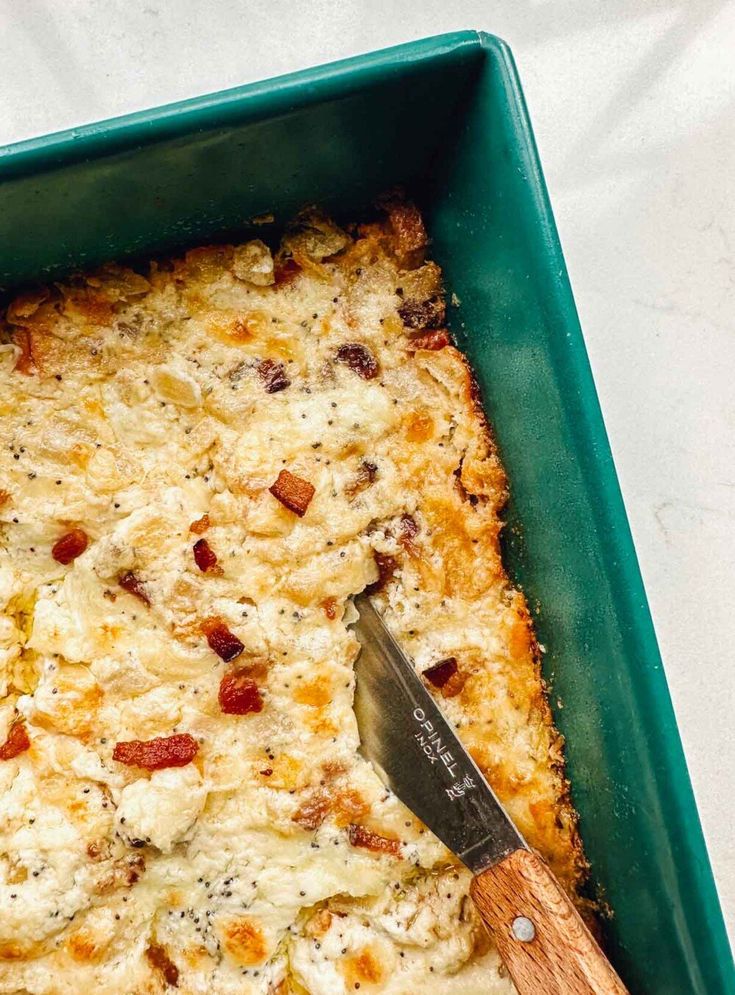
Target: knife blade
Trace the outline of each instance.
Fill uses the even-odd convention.
[[[363,752],[398,798],[474,873],[469,893],[507,968],[520,995],[630,995],[549,867],[526,843],[387,627],[365,593],[354,597],[359,616],[354,632],[362,647],[356,663],[355,710]]]
[[[353,630],[362,648],[356,664],[355,709],[363,753],[372,763],[387,785],[426,826],[475,873],[486,869],[526,844],[485,779],[415,671],[413,666],[385,625],[366,594],[354,598],[360,617]]]

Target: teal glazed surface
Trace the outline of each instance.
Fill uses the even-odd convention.
[[[448,287],[461,301],[452,314],[452,330],[473,363],[513,490],[506,533],[506,562],[530,600],[552,687],[556,722],[567,738],[568,768],[595,887],[615,913],[605,926],[607,949],[633,995],[734,995],[735,973],[642,583],[520,85],[508,47],[492,36],[465,32],[433,38],[253,85],[2,148],[0,152],[0,289],[9,290],[113,258],[141,256],[213,239],[248,236],[247,218],[274,210],[280,222],[306,203],[319,202],[338,216],[358,218],[378,192],[401,182],[423,207]]]

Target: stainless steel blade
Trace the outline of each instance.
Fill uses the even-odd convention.
[[[425,825],[475,873],[487,868],[526,844],[401,649],[386,627],[367,595],[361,594],[354,599],[360,618],[355,627],[355,633],[362,647],[356,666],[356,687],[355,708],[363,753],[373,764],[388,786]]]

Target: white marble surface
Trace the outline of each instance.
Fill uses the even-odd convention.
[[[428,2],[312,0],[44,0],[0,0],[0,144],[210,91],[426,35],[467,27],[485,28],[511,43],[523,78],[657,629],[725,912],[735,929],[735,855],[732,808],[735,785],[735,608],[735,306],[735,4],[723,0],[435,0]]]

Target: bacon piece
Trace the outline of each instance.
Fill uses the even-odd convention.
[[[300,273],[302,268],[296,260],[290,257],[284,259],[280,259],[275,262],[274,271],[274,286],[278,287],[289,283]]]
[[[444,324],[446,309],[443,299],[439,297],[434,297],[423,301],[412,299],[406,300],[398,309],[398,313],[406,327],[413,329],[438,329]]]
[[[208,514],[205,513],[202,517],[192,522],[189,528],[189,531],[195,534],[200,535],[209,529],[211,524]]]
[[[181,767],[190,763],[198,752],[199,745],[191,734],[186,733],[163,737],[159,737],[146,741],[136,740],[116,743],[113,752],[113,760],[129,766],[140,767],[151,771],[173,767]]]
[[[432,666],[424,671],[422,676],[435,687],[442,688],[457,671],[457,662],[455,657],[449,657]]]
[[[143,602],[149,608],[151,603],[147,593],[145,587],[138,577],[131,571],[127,571],[118,577],[118,583],[123,589]]]
[[[151,943],[146,950],[146,957],[153,968],[160,972],[167,986],[174,987],[178,987],[179,975],[179,970],[170,958],[165,948],[157,943]]]
[[[233,671],[223,676],[220,684],[218,698],[221,711],[226,714],[240,715],[262,711],[263,705],[263,699],[257,684],[248,676],[246,671]]]
[[[277,479],[269,489],[270,493],[282,504],[299,517],[303,517],[315,493],[315,488],[311,483],[291,473],[287,470],[281,470]]]
[[[413,337],[409,340],[407,348],[411,352],[420,350],[431,351],[439,351],[452,343],[447,329],[430,330],[425,333]]]
[[[54,544],[51,551],[53,558],[61,564],[66,565],[70,563],[85,551],[88,545],[88,536],[81,528],[76,528],[61,536]]]
[[[230,631],[220,618],[212,618],[204,621],[201,626],[202,631],[205,635],[210,648],[225,662],[230,662],[241,654],[245,647],[235,634]]]
[[[368,849],[374,852],[383,852],[395,855],[399,854],[401,845],[399,841],[394,839],[389,839],[371,831],[362,826],[353,823],[348,826],[348,836],[350,844],[355,847],[359,847]]]
[[[287,378],[285,367],[283,363],[277,363],[270,359],[264,359],[259,364],[258,369],[258,374],[263,383],[266,393],[272,394],[283,390],[290,386],[292,382]]]
[[[397,559],[393,556],[376,551],[373,554],[379,573],[378,580],[367,586],[366,591],[369,595],[381,591],[392,578],[399,566]]]
[[[447,698],[456,696],[462,690],[467,678],[459,671],[456,658],[449,657],[428,668],[422,675],[425,680],[441,691],[443,697]]]
[[[360,343],[345,343],[338,348],[335,357],[337,361],[347,366],[363,379],[368,380],[373,379],[379,374],[379,365],[375,356],[366,346]]]
[[[20,719],[13,722],[9,730],[5,743],[0,746],[0,760],[10,760],[16,757],[30,748],[31,744],[24,721]]]
[[[221,572],[221,568],[218,568],[218,563],[217,556],[211,548],[206,538],[201,538],[193,545],[193,553],[196,564],[202,572],[208,573]]]

